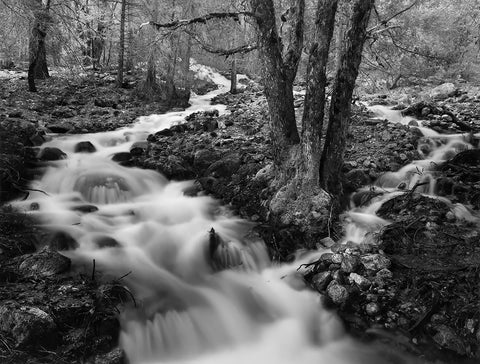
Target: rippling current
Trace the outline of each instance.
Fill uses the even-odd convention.
[[[184,121],[185,116],[195,111],[218,109],[221,115],[227,111],[224,105],[209,105],[211,98],[228,90],[229,81],[206,67],[196,65],[196,72],[219,84],[219,89],[203,96],[192,96],[191,107],[184,111],[140,117],[133,125],[110,132],[78,135],[54,136],[44,147],[58,147],[67,154],[67,159],[48,163],[42,177],[31,186],[48,194],[32,193],[27,201],[17,201],[17,206],[36,216],[46,228],[67,233],[77,241],[78,248],[61,252],[79,266],[90,265],[95,260],[97,268],[113,277],[122,277],[136,299],[137,306],[132,305],[122,313],[120,343],[131,363],[259,363],[294,363],[299,364],[322,363],[387,363],[375,349],[358,344],[347,336],[336,316],[322,307],[319,295],[306,287],[299,266],[318,258],[325,250],[299,253],[296,261],[290,264],[272,264],[261,239],[252,230],[253,224],[233,216],[209,196],[190,197],[184,193],[194,183],[169,181],[154,171],[123,167],[110,159],[115,153],[128,152],[135,142],[144,141],[149,134]],[[378,180],[376,187],[390,192],[374,200],[367,206],[349,210],[344,240],[361,242],[367,233],[389,223],[374,214],[385,200],[398,194],[398,184],[405,183],[411,187],[421,178],[429,178],[432,182],[422,191],[427,194],[433,191],[434,180],[428,173],[429,163],[441,161],[448,153],[472,147],[458,134],[435,146],[425,160],[416,162]],[[92,153],[74,153],[75,147],[81,141],[90,141],[97,150]],[[440,135],[427,131],[431,140],[440,139]],[[421,167],[425,172],[420,176],[413,172]],[[388,109],[376,108],[377,113],[389,113]],[[394,122],[404,122],[400,115],[395,115]],[[33,202],[38,209],[30,211]]]

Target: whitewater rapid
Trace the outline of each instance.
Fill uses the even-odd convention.
[[[254,225],[235,216],[208,196],[189,196],[183,193],[193,185],[192,181],[170,181],[155,171],[124,167],[110,160],[114,154],[129,151],[134,143],[145,141],[148,135],[182,122],[191,112],[216,109],[222,114],[227,112],[225,105],[209,105],[213,97],[228,90],[229,81],[208,67],[193,65],[194,72],[219,84],[219,89],[202,96],[193,95],[188,110],[140,117],[133,125],[113,131],[93,134],[55,136],[42,147],[57,147],[66,153],[67,159],[48,163],[41,178],[33,182],[32,188],[46,193],[33,192],[26,201],[15,202],[18,208],[36,217],[46,228],[67,233],[75,239],[77,246],[61,252],[73,260],[76,266],[91,270],[92,262],[108,277],[121,278],[136,299],[121,315],[120,344],[132,364],[145,363],[203,363],[300,364],[327,363],[332,364],[385,363],[374,351],[348,338],[338,318],[322,306],[320,295],[306,287],[300,265],[316,260],[325,250],[300,253],[292,264],[272,264],[262,240],[254,232]],[[399,183],[406,181],[409,188],[417,182],[411,178],[413,168],[427,168],[430,160],[440,161],[453,146],[470,147],[461,135],[454,137],[425,160],[404,168],[375,185],[383,193],[365,207],[355,207],[350,211],[344,240],[361,242],[368,233],[389,223],[374,215],[384,201],[398,193]],[[90,141],[97,150],[92,153],[75,153],[75,146],[81,141]]]

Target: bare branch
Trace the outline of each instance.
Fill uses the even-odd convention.
[[[191,36],[193,40],[199,44],[202,49],[210,53],[217,54],[227,57],[234,54],[243,54],[248,53],[258,48],[257,44],[246,44],[236,47],[229,49],[216,48],[208,44],[203,41],[195,34],[193,32],[187,31],[187,33]]]
[[[239,16],[243,15],[246,16],[254,16],[254,14],[250,12],[232,12],[234,13],[226,12],[219,13],[210,13],[196,18],[181,20],[177,20],[167,23],[159,23],[151,21],[141,24],[140,28],[150,24],[158,30],[163,29],[161,28],[175,29],[192,24],[204,24],[208,21],[214,19],[232,19],[235,21],[239,21]]]
[[[381,26],[386,26],[391,20],[409,10],[413,7],[418,3],[418,0],[416,0],[411,4],[405,8],[396,13],[385,20],[380,20],[377,10],[375,9],[377,15],[380,21],[380,23],[374,26],[367,30],[368,34],[369,33],[375,30]]]

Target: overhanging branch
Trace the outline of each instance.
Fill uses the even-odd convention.
[[[246,44],[236,47],[228,49],[218,48],[212,46],[208,44],[203,41],[195,34],[193,32],[187,31],[187,33],[191,36],[193,40],[199,44],[202,49],[210,53],[214,54],[218,54],[227,57],[234,54],[243,54],[248,53],[258,48],[257,44]]]
[[[190,19],[178,20],[173,21],[168,23],[159,23],[152,21],[147,22],[140,25],[140,29],[141,28],[147,25],[151,25],[158,30],[165,28],[174,30],[179,28],[185,26],[193,24],[204,24],[208,21],[214,19],[220,20],[223,19],[232,19],[237,22],[240,21],[240,16],[254,16],[254,14],[250,12],[222,12],[220,13],[211,13],[198,17]]]

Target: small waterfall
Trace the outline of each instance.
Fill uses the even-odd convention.
[[[386,201],[400,195],[402,191],[415,189],[416,192],[435,198],[435,189],[436,183],[435,168],[440,164],[450,159],[461,151],[473,148],[469,141],[469,134],[440,134],[427,128],[421,127],[421,122],[410,117],[403,117],[400,110],[392,110],[382,105],[376,105],[368,108],[379,118],[386,119],[390,122],[407,125],[414,119],[424,137],[419,143],[418,152],[425,158],[406,165],[396,172],[387,172],[380,176],[371,187],[365,187],[356,192],[352,197],[352,210],[347,213],[345,226],[346,234],[343,240],[361,243],[369,233],[376,231],[389,223],[375,215],[377,211]],[[361,206],[354,202],[369,194],[374,197]],[[461,215],[460,210],[469,212],[464,205],[454,207],[449,200],[445,200],[458,213],[457,217]],[[465,215],[473,221],[479,220],[469,213]]]

